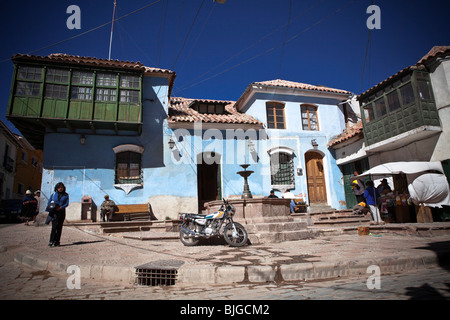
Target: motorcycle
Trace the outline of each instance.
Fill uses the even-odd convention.
[[[226,200],[224,198],[223,203],[218,211],[207,215],[202,215],[187,213],[180,214],[180,218],[182,222],[180,233],[180,241],[186,246],[194,246],[198,244],[201,239],[207,239],[216,236],[218,237],[222,235],[227,243],[231,246],[236,247],[241,247],[247,243],[248,237],[246,230],[241,224],[233,221],[233,217],[236,211],[235,207]]]

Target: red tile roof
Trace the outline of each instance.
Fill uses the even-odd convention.
[[[249,115],[239,112],[236,110],[234,101],[213,100],[205,99],[190,99],[178,97],[173,97],[170,99],[169,110],[169,117],[168,119],[169,123],[192,123],[196,122],[226,124],[241,124],[254,125],[262,127],[263,123]],[[200,113],[192,108],[190,107],[194,103],[218,103],[225,105],[226,114],[222,114]]]
[[[292,88],[306,90],[314,91],[327,92],[345,94],[351,94],[351,92],[344,90],[332,88],[320,85],[314,85],[296,82],[278,79],[274,80],[272,80],[252,83],[252,85],[258,85],[278,87]]]
[[[64,63],[72,65],[91,66],[101,67],[116,68],[131,70],[141,71],[145,73],[165,73],[175,75],[175,72],[170,70],[164,69],[146,67],[142,63],[138,62],[101,59],[93,57],[88,57],[78,56],[60,53],[56,53],[45,56],[39,56],[23,54],[16,54],[10,58],[15,62],[25,61],[27,62],[31,61],[57,63]]]
[[[358,135],[363,133],[363,128],[362,121],[358,122],[352,126],[348,127],[340,134],[334,137],[329,141],[328,146],[329,147],[331,147],[337,144],[348,140]]]

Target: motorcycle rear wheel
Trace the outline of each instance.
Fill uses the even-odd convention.
[[[196,246],[199,242],[200,240],[197,238],[192,237],[186,234],[181,230],[180,231],[180,235],[179,233],[180,241],[186,246]]]
[[[241,224],[234,222],[230,222],[225,226],[223,234],[225,240],[230,246],[235,247],[239,247],[243,246],[247,243],[248,239],[248,237],[247,233],[245,229]],[[234,228],[233,227],[233,223],[236,229],[237,233],[237,234],[233,235]]]

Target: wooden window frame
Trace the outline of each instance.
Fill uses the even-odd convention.
[[[301,104],[300,106],[301,120],[302,130],[315,131],[320,131],[320,129],[318,117],[318,106],[309,104]],[[309,108],[314,108],[314,111],[316,119],[316,123],[317,129],[311,129],[311,121],[310,112]],[[305,118],[303,117],[304,111],[305,108],[306,110],[307,117]],[[303,119],[307,119],[307,125],[303,123]]]
[[[283,103],[277,102],[267,102],[266,105],[267,127],[269,129],[282,129],[282,130],[286,129],[285,112],[285,106]],[[282,116],[278,115],[277,115],[276,111],[281,109],[283,112]],[[269,121],[269,116],[273,116],[273,121]],[[279,127],[279,126],[282,122],[283,126],[283,128]],[[281,116],[283,121],[279,121]]]

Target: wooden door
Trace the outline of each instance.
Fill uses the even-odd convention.
[[[309,203],[327,203],[326,187],[323,164],[322,157],[319,153],[312,152],[308,152],[305,156],[308,191]]]

